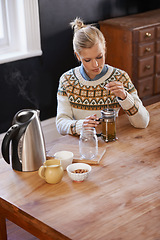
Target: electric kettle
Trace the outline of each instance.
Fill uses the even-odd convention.
[[[40,110],[24,109],[16,113],[13,119],[12,126],[8,130],[5,135],[2,142],[2,148],[1,146],[2,155],[5,161],[9,164],[12,162],[12,169],[20,171],[33,171],[38,170],[41,165],[46,161],[46,154],[44,138],[39,117]],[[9,147],[11,142],[11,148]],[[11,155],[10,153],[11,150]]]

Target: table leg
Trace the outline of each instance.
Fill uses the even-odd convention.
[[[1,214],[0,217],[0,240],[7,240],[7,236],[6,225],[6,220]]]

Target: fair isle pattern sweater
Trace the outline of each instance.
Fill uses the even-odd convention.
[[[126,72],[116,68],[107,65],[108,69],[107,73],[102,77],[97,80],[93,81],[88,81],[83,78],[80,72],[80,67],[77,67],[68,71],[62,75],[60,79],[57,97],[58,101],[57,115],[56,122],[58,131],[62,134],[71,134],[71,125],[76,124],[76,133],[79,134],[82,127],[83,122],[86,117],[96,113],[100,118],[102,109],[107,108],[107,98],[109,98],[109,107],[118,109],[118,108],[122,107],[127,114],[132,125],[136,127],[143,128],[147,126],[149,121],[149,115],[138,96],[135,88],[131,80]],[[111,81],[118,81],[122,82],[125,89],[127,93],[127,97],[125,100],[121,100],[114,95],[110,92],[108,93],[104,86]]]

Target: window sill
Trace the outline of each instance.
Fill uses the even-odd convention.
[[[5,54],[1,54],[0,59],[0,64],[6,63],[19,60],[28,58],[33,57],[40,56],[42,55],[42,51],[40,50],[34,50],[36,51],[25,52],[19,51],[21,52],[14,52]]]

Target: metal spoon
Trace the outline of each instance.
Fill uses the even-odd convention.
[[[107,109],[109,109],[109,96],[108,98],[109,94],[109,91],[107,87],[105,85],[104,89],[105,87],[107,94]]]

